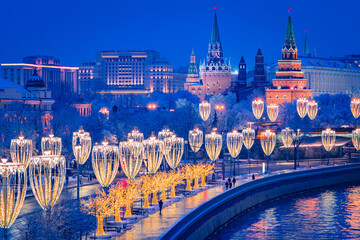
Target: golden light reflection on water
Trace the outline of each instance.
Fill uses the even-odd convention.
[[[348,210],[347,213],[347,217],[345,220],[348,225],[349,223],[350,229],[358,231],[360,231],[360,187],[356,187],[354,188],[353,188],[348,192],[347,197],[348,205],[351,206]]]

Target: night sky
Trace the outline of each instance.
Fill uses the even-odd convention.
[[[312,53],[316,47],[317,56],[327,57],[332,56],[342,56],[348,54],[360,54],[360,27],[359,20],[360,0],[347,0],[343,1],[331,0],[185,0],[178,1],[170,0],[70,0],[53,1],[45,0],[8,0],[2,1],[0,18],[1,26],[0,62],[21,62],[24,56],[33,55],[53,55],[61,60],[62,65],[78,66],[84,61],[94,60],[95,51],[108,50],[138,50],[153,49],[158,51],[176,67],[188,65],[191,49],[194,48],[197,60],[205,59],[210,38],[214,15],[214,6],[218,7],[218,16],[220,32],[225,57],[231,58],[232,67],[236,67],[243,54],[249,67],[254,66],[254,58],[258,47],[261,47],[266,62],[270,63],[280,57],[285,34],[289,5],[291,5],[296,40],[299,50],[303,51],[304,31],[308,30],[309,47]]]

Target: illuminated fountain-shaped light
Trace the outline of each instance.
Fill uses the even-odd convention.
[[[261,146],[267,158],[267,170],[269,170],[269,156],[273,151],[275,147],[276,141],[276,134],[270,130],[266,130],[266,131],[261,133],[260,138]]]
[[[205,137],[205,145],[206,151],[210,159],[210,160],[215,161],[219,156],[221,152],[222,146],[222,135],[217,133],[215,132],[217,131],[213,131],[209,134],[206,134]]]
[[[287,162],[289,159],[289,147],[292,145],[293,141],[294,131],[291,129],[287,127],[281,131],[281,137],[283,145],[286,147],[287,151]]]
[[[24,139],[24,137],[21,132],[18,139],[12,139],[11,142],[10,151],[12,162],[17,163],[23,163],[27,169],[28,165],[29,167],[31,156],[32,158],[32,140],[28,139]]]
[[[355,119],[357,119],[360,115],[360,99],[358,98],[352,98],[351,101],[350,105],[351,111]]]
[[[352,142],[354,147],[358,152],[360,149],[360,128],[358,128],[352,131],[352,133],[351,138],[352,136]]]
[[[256,99],[252,101],[252,110],[254,115],[257,120],[259,120],[261,117],[263,113],[264,109],[264,103],[262,99]]]
[[[328,152],[328,160],[327,165],[329,165],[329,154],[330,152],[333,148],[335,144],[336,136],[336,132],[333,130],[329,128],[326,128],[328,129],[322,131],[322,144],[327,152]]]
[[[272,122],[276,121],[277,118],[279,113],[279,108],[278,104],[274,103],[271,103],[267,105],[267,114],[270,121]]]
[[[129,139],[128,141],[124,142],[120,142],[119,146],[120,156],[120,162],[122,169],[127,177],[131,180],[134,179],[140,170],[142,164],[144,147],[142,143],[143,142],[139,142],[132,140],[134,139]]]
[[[27,173],[25,164],[12,162],[7,162],[7,158],[5,156],[1,158],[0,167],[0,227],[4,229],[4,234],[6,237],[6,232],[8,228],[10,228],[16,219],[23,205],[26,193],[27,187]]]
[[[175,169],[180,163],[184,150],[184,139],[176,136],[174,133],[172,136],[164,139],[164,152],[165,158],[167,162],[171,169]]]
[[[34,156],[32,157],[29,168],[30,176],[30,182],[33,193],[37,201],[42,208],[46,211],[50,211],[53,206],[55,205],[59,198],[63,188],[66,174],[65,157],[57,155],[51,155],[51,150],[45,150],[44,155]]]
[[[147,169],[151,174],[155,174],[159,168],[162,162],[164,153],[164,142],[161,140],[155,139],[157,138],[153,135],[148,139],[143,141],[144,151],[144,155],[143,155],[145,166],[146,164]]]
[[[211,105],[210,103],[206,101],[202,101],[199,105],[199,113],[203,121],[205,121],[209,118],[211,111]]]
[[[248,127],[242,131],[243,139],[244,146],[247,148],[248,152],[248,158],[249,174],[250,176],[250,150],[252,147],[254,143],[255,137],[255,130],[250,127]]]
[[[310,100],[312,101],[309,101],[307,105],[308,105],[308,115],[311,120],[314,120],[316,118],[318,111],[318,105],[316,101],[314,100]]]
[[[237,130],[233,130],[232,132],[227,133],[227,147],[230,154],[233,158],[236,158],[240,153],[242,148],[243,142],[243,137],[242,133],[238,132]]]
[[[89,133],[84,131],[81,127],[78,132],[74,132],[73,135],[72,143],[73,151],[75,158],[75,160],[80,163],[79,164],[83,165],[88,159],[90,155],[92,141]]]
[[[107,107],[101,107],[101,109],[99,111],[99,116],[100,120],[107,120],[109,119],[109,115],[110,113]]]
[[[308,99],[304,98],[300,98],[298,99],[297,100],[297,104],[296,104],[298,115],[302,118],[303,118],[307,115],[308,111]]]
[[[60,156],[61,154],[62,146],[62,142],[61,138],[57,137],[54,137],[54,134],[51,132],[49,135],[49,137],[42,137],[41,144],[41,148],[43,156],[45,152],[46,151],[50,151],[50,155],[56,156]]]
[[[93,146],[92,157],[92,166],[96,177],[102,187],[106,188],[111,184],[115,177],[118,171],[120,158],[119,153],[119,148],[114,145],[109,145],[105,139],[101,144]]]
[[[133,139],[135,141],[140,142],[144,141],[144,137],[143,133],[139,132],[140,131],[136,128],[129,133],[128,134],[128,140]]]
[[[188,135],[189,140],[189,144],[193,152],[197,153],[200,149],[203,143],[203,131],[197,128],[194,129],[189,131],[189,137]]]
[[[164,140],[164,139],[172,136],[173,135],[175,134],[169,130],[170,129],[166,127],[165,126],[163,130],[158,132],[158,139],[160,140]]]

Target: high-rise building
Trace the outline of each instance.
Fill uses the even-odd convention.
[[[254,79],[253,84],[255,87],[268,85],[268,83],[266,80],[266,78],[264,66],[264,56],[263,56],[260,48],[259,48],[256,55],[255,60]]]
[[[216,12],[217,8],[215,6],[215,13],[211,38],[208,48],[208,53],[206,61],[201,64],[199,70],[199,74],[200,80],[196,83],[186,84],[189,85],[188,90],[192,93],[197,95],[202,99],[210,97],[210,96],[220,94],[230,89],[231,81],[231,69],[230,62],[225,59],[223,53],[222,43],[220,37],[219,29]]]
[[[304,77],[304,74],[301,70],[301,60],[298,60],[298,50],[295,41],[295,37],[291,18],[290,9],[289,10],[289,14],[287,26],[286,35],[285,41],[282,50],[282,60],[278,60],[278,70],[276,73],[276,78],[272,80],[274,87],[266,89],[266,103],[277,103],[290,102],[299,98],[312,98],[312,90],[307,89],[307,81]]]
[[[93,91],[96,89],[100,89],[98,88],[102,86],[101,85],[99,77],[99,67],[97,67],[97,62],[93,61],[91,62],[84,62],[79,68],[78,73],[79,89],[81,94],[83,94],[89,91]]]
[[[158,91],[160,92],[167,93],[171,93],[175,90],[172,88],[173,78],[173,66],[169,63],[167,59],[162,59],[158,58],[160,59],[155,59],[154,62],[146,66],[145,79],[145,88],[150,90],[150,92]]]
[[[38,75],[43,78],[44,81],[47,88],[51,91],[53,96],[57,97],[62,94],[67,93],[79,93],[79,86],[77,74],[78,68],[76,67],[61,66],[59,60],[51,56],[30,56],[24,58],[22,63],[1,63],[1,77],[22,86],[25,86],[27,81],[35,70],[37,70]]]

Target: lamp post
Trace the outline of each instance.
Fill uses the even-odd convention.
[[[157,109],[157,105],[153,103],[151,103],[147,105],[147,109],[150,110],[156,110]]]
[[[294,153],[294,167],[295,171],[296,169],[299,164],[299,161],[297,164],[297,160],[299,157],[299,147],[303,139],[304,134],[303,133],[302,134],[300,129],[297,129],[297,132],[293,134]],[[296,155],[295,153],[296,150]]]
[[[164,152],[165,158],[167,162],[171,169],[176,169],[180,163],[182,156],[184,152],[184,139],[176,136],[174,133],[172,136],[164,139]]]
[[[297,110],[298,114],[302,119],[307,115],[308,111],[308,100],[305,98],[300,98],[298,99],[297,100]]]
[[[351,111],[356,121],[356,128],[357,126],[357,120],[360,115],[360,99],[358,98],[352,98],[351,101],[350,105]]]
[[[32,140],[28,139],[24,139],[24,137],[21,132],[18,139],[12,139],[11,142],[10,151],[12,162],[17,163],[23,163],[27,169],[28,165],[29,167],[31,156],[32,158]]]
[[[189,131],[189,135],[188,136],[189,140],[189,144],[191,148],[194,153],[194,164],[196,161],[196,154],[200,149],[203,143],[203,131],[197,128],[194,129]]]
[[[143,133],[139,132],[140,131],[136,128],[129,133],[128,134],[128,140],[133,139],[135,141],[140,142],[144,141],[144,137]]]
[[[330,152],[334,146],[335,144],[336,136],[336,132],[333,130],[329,128],[326,128],[328,129],[322,131],[322,143],[324,147],[328,154],[328,160],[327,165],[329,165],[329,156]]]
[[[351,138],[352,136],[352,141],[353,145],[357,152],[358,153],[360,149],[360,129],[358,128],[352,131],[352,133]]]
[[[225,105],[221,104],[217,104],[215,107],[216,110],[219,111],[219,124],[218,128],[221,135],[223,136],[224,134],[223,132],[221,122],[222,124],[222,112],[225,108]],[[223,177],[223,181],[225,178],[225,159],[224,148],[222,149],[223,151],[223,162],[222,167]]]
[[[293,143],[293,139],[294,131],[291,129],[287,127],[281,131],[281,137],[283,144],[286,148],[287,152],[286,154],[287,158],[287,163],[289,160],[289,148],[292,144]]]
[[[64,156],[56,155],[51,155],[51,150],[45,150],[44,155],[34,156],[32,158],[29,166],[30,178],[30,182],[33,193],[37,201],[44,211],[51,215],[51,208],[55,205],[59,198],[63,188],[65,180],[66,172],[66,164]]]
[[[247,148],[248,152],[248,159],[249,173],[249,177],[250,175],[250,150],[252,147],[254,143],[255,137],[255,130],[251,128],[251,126],[242,131],[243,139],[244,146]]]
[[[232,130],[234,131],[227,133],[227,147],[229,152],[233,159],[234,164],[233,165],[233,174],[235,177],[235,159],[240,153],[242,148],[243,142],[243,135],[236,130]]]
[[[267,105],[267,114],[269,118],[270,121],[272,122],[276,121],[277,118],[279,113],[279,108],[278,104],[274,103],[271,103]]]
[[[205,146],[208,157],[209,155],[210,160],[215,161],[215,165],[216,164],[216,160],[219,156],[222,148],[222,135],[217,133],[215,132],[217,131],[213,131],[209,134],[206,134],[205,137]],[[215,173],[214,171],[213,178],[215,181]]]
[[[144,150],[144,154],[143,156],[148,172],[152,174],[155,174],[159,168],[162,162],[164,153],[164,142],[161,140],[155,139],[157,138],[153,135],[148,139],[143,141]]]
[[[90,155],[92,142],[91,139],[90,135],[87,131],[86,133],[81,126],[78,132],[73,132],[72,145],[73,151],[74,157],[75,155],[75,160],[77,164],[77,197],[78,205],[80,202],[80,165],[83,165],[88,159]]]
[[[269,129],[264,132],[262,132],[260,136],[261,146],[266,156],[267,160],[267,171],[269,171],[269,157],[273,151],[276,143],[276,134],[270,130]]]
[[[96,177],[102,187],[106,189],[110,185],[114,179],[117,173],[119,166],[120,156],[118,147],[114,145],[109,145],[105,139],[101,144],[93,146],[92,157],[92,166]]]
[[[127,140],[129,141],[124,142],[120,142],[119,147],[120,157],[120,161],[121,167],[125,174],[128,178],[129,180],[133,180],[136,176],[140,170],[142,164],[144,147],[142,143],[140,142],[135,141],[132,139]]]
[[[3,156],[0,163],[0,202],[0,227],[4,229],[4,239],[7,239],[7,229],[10,228],[18,216],[23,205],[26,193],[27,187],[27,174],[26,167],[24,163],[11,163],[7,162],[7,157]]]
[[[199,111],[200,117],[201,117],[203,121],[205,121],[209,118],[211,111],[211,107],[210,103],[206,101],[202,101],[199,105]]]

